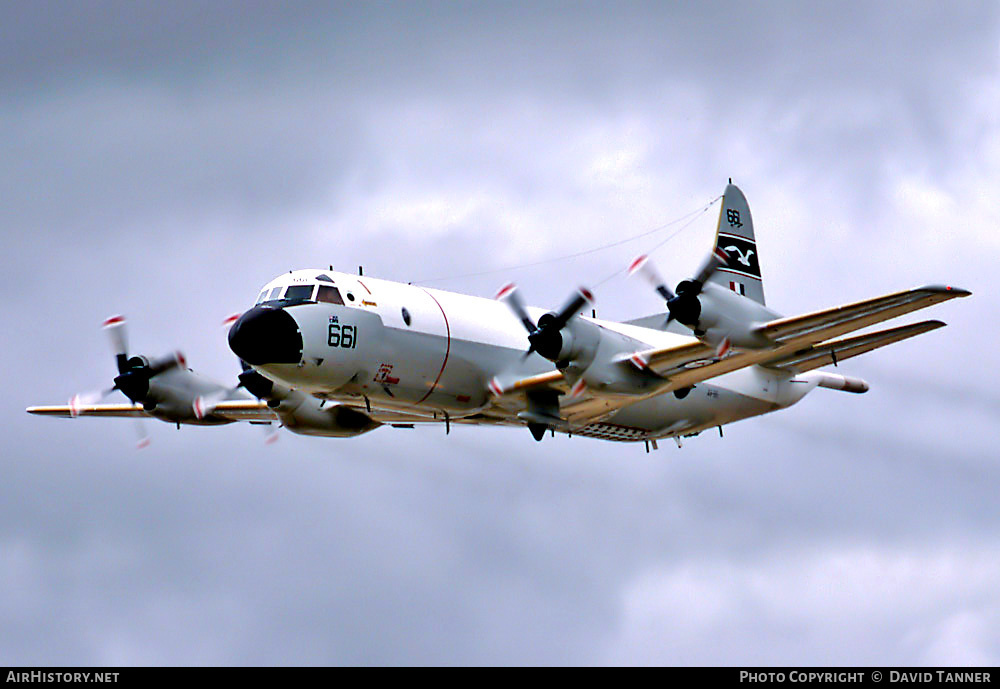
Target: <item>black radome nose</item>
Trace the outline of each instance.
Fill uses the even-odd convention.
[[[300,362],[303,348],[302,335],[294,318],[283,309],[266,306],[256,306],[240,316],[231,328],[228,335],[230,348],[241,359],[251,365],[282,364],[287,363],[296,364]]]

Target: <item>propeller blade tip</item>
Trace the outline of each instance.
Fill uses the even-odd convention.
[[[595,303],[595,298],[592,292],[588,289],[584,287],[580,287],[578,291],[579,293],[588,303],[593,304]]]
[[[116,315],[106,319],[103,323],[101,327],[109,328],[121,325],[125,323],[125,317],[121,315]]]
[[[240,313],[234,313],[229,316],[223,320],[222,325],[228,327],[230,326],[238,320],[242,314]]]
[[[510,296],[517,288],[515,283],[511,282],[506,284],[499,289],[496,294],[494,298],[496,300],[502,300]]]
[[[731,349],[731,340],[727,336],[718,346],[716,350],[716,359],[722,359],[727,355]]]
[[[648,359],[640,352],[636,352],[630,357],[630,361],[637,369],[644,370],[648,368]]]
[[[627,270],[628,275],[631,276],[644,267],[648,260],[649,259],[648,254],[644,254],[635,258],[630,264]]]
[[[501,397],[503,394],[503,388],[498,378],[494,377],[488,384],[489,389],[492,394],[497,397]]]
[[[150,437],[145,437],[136,442],[138,443],[136,445],[137,450],[141,450],[150,446],[151,442]]]

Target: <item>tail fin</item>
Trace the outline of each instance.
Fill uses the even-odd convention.
[[[759,260],[754,234],[752,219],[747,201],[741,190],[730,182],[724,191],[714,249],[720,249],[728,258],[726,265],[719,268],[709,281],[728,288],[761,304],[765,304]]]

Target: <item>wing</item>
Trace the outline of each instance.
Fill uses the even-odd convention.
[[[649,368],[670,381],[668,386],[661,389],[660,393],[692,385],[738,369],[757,364],[794,373],[801,373],[857,356],[873,350],[945,326],[942,321],[927,321],[839,340],[823,341],[803,347],[801,336],[793,338],[788,342],[778,344],[772,349],[738,351],[722,358],[714,357],[714,351],[705,345],[701,351],[693,344],[662,350],[652,350],[638,354],[649,359]],[[930,304],[909,307],[910,312]],[[835,328],[848,327],[839,323]],[[940,301],[953,297],[946,296]]]
[[[626,356],[620,357],[619,362],[623,364],[627,362],[641,368],[647,368],[664,377],[670,377],[670,374],[686,368],[696,367],[709,360],[714,354],[714,348],[698,340],[693,340],[684,344],[642,351]]]
[[[775,343],[773,347],[757,350],[744,350],[722,358],[716,357],[713,349],[699,341],[673,347],[638,352],[628,358],[637,365],[647,362],[650,369],[672,382],[667,390],[684,387],[754,364],[802,372],[852,357],[872,350],[943,326],[940,321],[930,321],[832,342],[826,342],[831,338],[954,298],[968,296],[970,292],[960,288],[940,286],[927,286],[795,317],[777,319],[761,326],[756,330]]]
[[[615,363],[620,366],[646,368],[664,378],[664,384],[647,393],[637,394],[607,394],[586,388],[578,397],[563,397],[560,412],[561,416],[573,426],[585,425],[608,416],[617,410],[643,399],[687,386],[774,357],[776,352],[770,350],[734,353],[722,359],[716,358],[714,348],[699,341],[693,340],[669,347],[647,350],[619,356]],[[515,417],[517,411],[524,409],[523,394],[536,390],[548,389],[564,393],[569,392],[569,386],[562,373],[556,370],[502,383],[497,381],[491,386],[496,396],[494,410],[509,417]]]
[[[274,411],[263,400],[229,400],[215,403],[210,414],[234,421],[274,421],[279,418]]]
[[[670,382],[654,394],[658,394],[687,387],[712,378],[774,358],[777,350],[745,350],[731,353],[721,358],[716,356],[713,348],[703,345],[704,349],[691,348],[686,352],[687,356],[678,356],[666,350],[658,350],[650,355],[651,359],[650,368]]]
[[[496,396],[501,397],[545,388],[556,389],[564,392],[568,390],[562,371],[556,370],[514,380],[502,381],[498,378],[491,382],[490,388]]]
[[[633,365],[642,368],[647,368],[664,377],[669,377],[672,372],[692,367],[697,367],[709,362],[714,353],[713,348],[697,340],[693,340],[683,344],[669,347],[645,350],[633,353],[620,355],[615,361],[621,366]],[[506,382],[496,381],[494,392],[500,392],[502,396],[511,395],[537,389],[555,389],[565,392],[569,389],[561,371],[556,370]]]
[[[572,425],[590,423],[642,399],[683,388],[753,365],[761,365],[790,372],[804,372],[861,354],[943,326],[940,321],[929,321],[850,338],[828,341],[846,333],[954,298],[968,296],[970,292],[960,288],[932,285],[799,316],[774,320],[758,327],[757,331],[773,343],[770,347],[732,351],[720,357],[712,346],[695,339],[680,344],[618,355],[614,361],[616,365],[648,369],[664,379],[664,384],[647,393],[610,395],[585,389],[579,397],[563,397],[559,414]],[[495,380],[489,385],[495,396],[492,411],[509,419],[524,407],[524,394],[537,390],[569,391],[568,384],[561,371],[556,370],[514,380]]]
[[[920,323],[884,330],[854,337],[820,343],[778,358],[763,362],[764,366],[794,373],[802,373],[848,359],[887,345],[946,326],[942,321],[926,321]]]
[[[802,344],[814,344],[917,310],[954,298],[968,296],[972,293],[966,290],[949,286],[931,285],[803,315],[774,320],[755,328],[756,332],[777,344],[795,343]]]
[[[118,403],[119,404],[67,405],[52,405],[27,407],[26,412],[37,415],[70,418],[81,416],[120,418],[156,418],[153,414],[147,413],[140,404]],[[235,421],[273,421],[278,418],[265,402],[256,400],[229,400],[216,403],[212,411],[212,415]]]
[[[126,418],[135,418],[150,417],[139,404],[121,403],[123,404],[106,404],[84,405],[72,407],[68,405],[48,405],[27,407],[26,412],[38,415],[70,418],[78,416],[96,416]]]

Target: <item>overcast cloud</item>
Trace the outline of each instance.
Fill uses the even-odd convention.
[[[0,509],[0,662],[9,664],[560,663],[1000,664],[1000,495],[997,257],[1000,246],[1000,14],[995,3],[631,3],[202,3],[32,2],[0,8],[0,165],[5,398]],[[29,418],[22,409],[108,384],[114,367],[98,324],[113,312],[129,316],[132,350],[154,354],[181,347],[196,371],[233,381],[238,369],[219,323],[280,271],[321,265],[486,296],[513,278],[536,305],[557,304],[580,282],[596,284],[676,229],[613,249],[531,268],[509,268],[596,247],[668,223],[719,196],[729,176],[744,190],[753,209],[769,306],[790,315],[935,281],[959,284],[975,296],[920,313],[950,326],[842,365],[873,386],[863,397],[818,390],[796,407],[645,454],[640,446],[559,437],[538,443],[515,429],[383,429],[353,440],[303,438],[286,432],[270,447],[254,427],[181,430],[151,422],[152,447],[136,453],[129,422]],[[717,216],[712,208],[654,254],[674,282],[689,273],[707,250]],[[658,310],[655,296],[618,274],[597,288],[599,315],[623,320]]]

